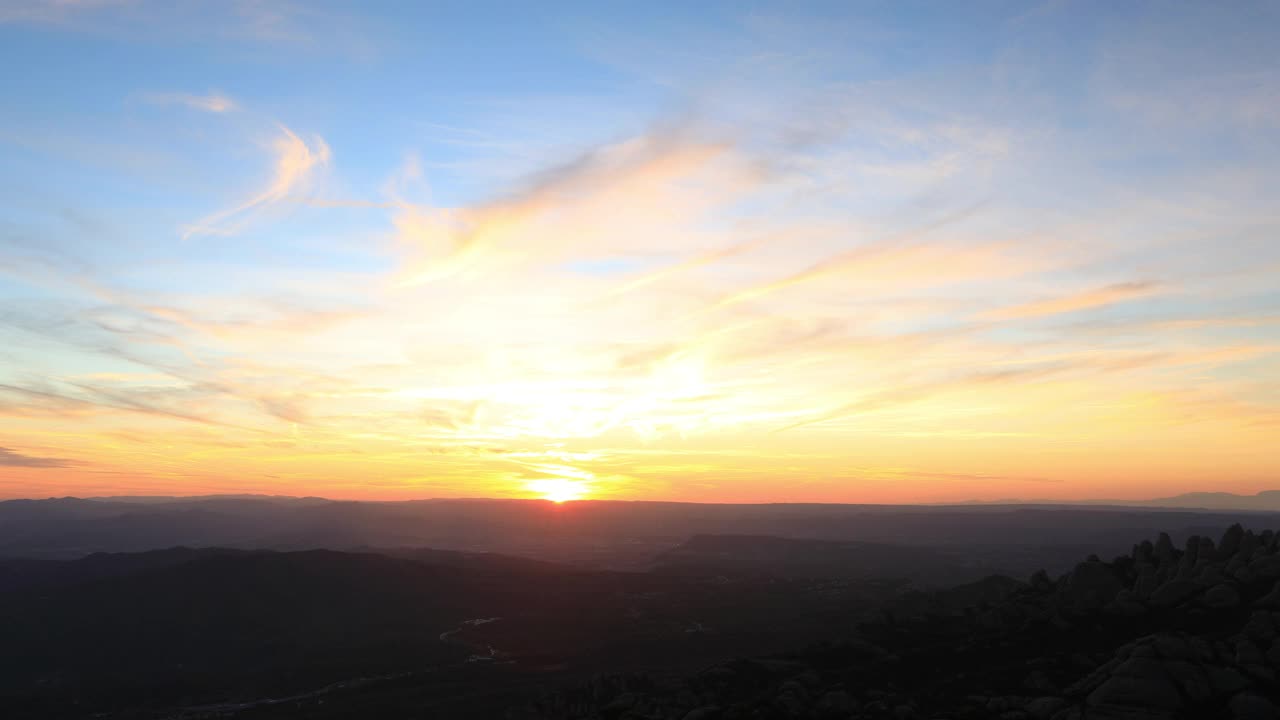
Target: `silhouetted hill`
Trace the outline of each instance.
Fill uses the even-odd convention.
[[[410,549],[366,553],[172,550],[136,555],[99,555],[68,562],[17,562],[27,579],[0,593],[0,704],[8,717],[257,718],[423,717],[599,720],[797,718],[1069,720],[1275,717],[1280,699],[1280,535],[1231,526],[1216,543],[1201,534],[1178,544],[1165,533],[1108,562],[1090,556],[1056,579],[1040,571],[1023,581],[993,574],[950,587],[903,590],[890,578],[952,558],[943,550],[750,536],[697,536],[672,553],[679,572],[601,572],[479,553]]]
[[[1280,490],[1267,490],[1251,495],[1222,492],[1193,492],[1172,496],[1140,500],[1100,499],[1077,500],[1068,502],[1044,500],[1010,499],[995,501],[973,501],[964,504],[974,506],[1014,505],[1047,508],[1071,506],[1093,507],[1169,509],[1213,510],[1227,510],[1247,512],[1272,513],[1280,511]]]
[[[237,554],[247,552],[220,548],[193,549],[180,547],[141,553],[95,553],[73,561],[59,561],[19,558],[0,558],[0,593],[21,589],[32,588],[48,589],[83,583],[90,581],[128,575],[177,565],[201,558],[227,554]]]
[[[163,504],[174,505],[225,501],[230,502],[246,501],[253,502],[263,502],[284,505],[307,505],[324,504],[333,502],[325,498],[310,496],[300,497],[246,493],[248,494],[220,494],[193,496],[153,496],[133,495],[105,496],[86,498],[91,501],[102,502],[153,505]]]
[[[473,617],[580,614],[582,607],[611,578],[524,560],[419,552],[416,559],[322,551],[291,553],[177,549],[133,555],[96,555],[72,562],[17,563],[19,581],[0,594],[0,637],[4,637],[4,653],[0,655],[0,685],[10,709],[23,708],[32,716],[78,715],[72,708],[79,703],[99,711],[157,701],[176,702],[187,696],[267,693],[462,660],[475,650],[465,642],[442,642],[441,635]]]
[[[1147,504],[1166,507],[1220,509],[1235,509],[1272,512],[1280,511],[1280,490],[1260,491],[1254,495],[1241,495],[1224,492],[1205,492],[1189,493],[1176,496],[1151,500]]]
[[[748,718],[851,718],[908,720],[939,717],[1047,720],[1189,720],[1201,718],[1260,720],[1280,717],[1280,535],[1269,529],[1259,534],[1234,525],[1215,543],[1207,537],[1191,537],[1180,551],[1166,534],[1108,563],[1091,557],[1055,581],[1038,572],[1026,584],[996,577],[948,591],[909,594],[886,611],[883,620],[861,625],[856,636],[781,656],[718,664],[690,676],[635,674],[600,677],[579,688],[550,695],[518,717],[551,720],[660,717],[693,720],[744,720]]]
[[[17,560],[0,563],[0,632],[6,651],[0,655],[0,705],[9,717],[80,717],[108,711],[118,717],[164,717],[176,709],[230,699],[233,705],[315,691],[326,686],[411,677],[434,688],[434,703],[448,705],[450,717],[488,717],[470,696],[474,688],[487,686],[485,662],[508,674],[507,687],[613,669],[659,665],[684,667],[747,652],[771,651],[822,637],[833,622],[875,609],[895,592],[892,584],[863,583],[855,587],[773,579],[716,583],[704,577],[592,571],[521,558],[437,550],[399,549],[370,553],[245,551],[175,549],[137,554],[99,554],[72,561]]]
[[[726,535],[696,535],[681,545],[658,556],[655,567],[668,572],[689,572],[707,575],[721,574],[805,578],[838,578],[842,579],[899,578],[927,585],[953,584],[980,574],[982,570],[975,570],[969,558],[920,547],[877,543],[796,539],[765,536]]]
[[[189,499],[145,503],[73,499],[0,502],[0,556],[67,559],[98,552],[138,552],[174,546],[291,550],[378,547],[429,547],[469,552],[489,552],[612,569],[644,569],[659,555],[696,535],[757,535],[787,538],[911,546],[965,554],[973,567],[1023,574],[1042,566],[1058,572],[1089,552],[1112,554],[1162,530],[1179,540],[1239,521],[1262,522],[1279,516],[1230,511],[1201,511],[1110,508],[991,506],[944,507],[786,504],[752,505],[588,501],[558,505],[542,501],[490,500],[445,500],[373,503],[250,497]]]

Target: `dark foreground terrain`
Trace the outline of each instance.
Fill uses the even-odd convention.
[[[411,550],[353,553],[323,550],[288,552],[178,548],[137,554],[98,554],[74,561],[11,560],[0,564],[0,692],[6,717],[116,717],[227,716],[231,707],[279,709],[279,697],[313,697],[317,705],[339,691],[374,686],[380,694],[401,683],[418,694],[414,707],[435,706],[455,717],[500,717],[508,694],[520,700],[546,684],[588,677],[599,671],[650,667],[693,668],[737,654],[773,651],[819,640],[870,614],[903,588],[907,580],[837,580],[591,570],[502,556]]]
[[[1280,583],[1279,537],[1270,531],[1257,535],[1233,525],[1218,542],[1195,536],[1179,551],[1166,535],[1108,563],[1090,558],[1056,581],[1040,573],[994,600],[982,596],[1006,583],[994,580],[955,590],[911,595],[876,622],[861,624],[855,637],[828,642],[789,654],[721,663],[684,676],[618,675],[601,677],[579,687],[547,696],[520,718],[682,718],[692,720],[763,718],[920,718],[1083,719],[1232,718],[1258,720],[1280,717]]]
[[[525,556],[363,543],[425,511],[421,507],[326,505],[327,501],[250,499],[154,506],[62,500],[0,509],[0,539],[12,556],[0,561],[0,716],[7,718],[451,718],[685,720],[864,718],[1143,719],[1280,717],[1280,540],[1273,515],[1237,513],[1250,530],[1212,513],[1066,508],[900,509],[806,506],[739,509],[663,506],[555,508],[542,504],[469,505],[446,527],[423,527],[409,534],[445,538],[452,546],[526,547]],[[308,527],[342,549],[174,548],[141,552],[101,552],[195,533],[248,539],[268,526],[253,522],[253,513],[279,520],[271,529]],[[598,564],[554,561],[576,543]],[[73,546],[91,553],[65,560]],[[1145,532],[1159,522],[1173,533]]]

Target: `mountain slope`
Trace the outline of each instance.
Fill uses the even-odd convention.
[[[968,558],[953,556],[927,548],[877,543],[831,541],[743,535],[696,535],[680,545],[658,556],[655,561],[657,569],[667,572],[806,578],[861,579],[904,579],[927,585],[946,585],[979,576],[983,572],[971,566]]]
[[[1258,720],[1280,717],[1280,536],[1269,530],[1257,535],[1233,525],[1218,543],[1196,536],[1178,551],[1166,534],[1109,563],[1090,558],[1054,582],[1041,573],[1025,584],[995,583],[989,590],[1005,585],[1003,600],[983,600],[973,587],[914,596],[911,602],[898,603],[881,621],[863,625],[857,637],[782,656],[720,664],[692,676],[631,675],[603,677],[577,689],[552,694],[518,717],[548,720],[661,717],[712,720],[759,718],[1000,718],[1004,720],[1192,720],[1203,718]]]

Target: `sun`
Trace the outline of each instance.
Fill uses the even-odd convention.
[[[581,499],[588,493],[587,483],[563,478],[550,478],[530,481],[527,488],[539,494],[545,499],[557,503]]]

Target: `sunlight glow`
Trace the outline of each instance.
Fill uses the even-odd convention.
[[[551,478],[531,481],[527,486],[530,490],[537,493],[547,500],[557,503],[581,499],[588,494],[588,486],[584,482],[562,478]]]
[[[272,2],[270,34],[246,24],[240,3],[88,2],[0,0],[0,48],[21,47],[24,66],[52,68],[40,82],[9,83],[0,130],[0,298],[0,498],[258,493],[368,500],[498,497],[729,502],[957,502],[969,500],[1149,499],[1196,491],[1260,492],[1275,485],[1280,421],[1280,219],[1265,188],[1280,185],[1280,22],[1194,3],[1088,3],[1087,21],[1063,23],[1069,4],[963,3],[965,40],[940,43],[908,3],[836,3],[818,13],[787,7],[785,23],[735,3],[687,3],[689,16],[627,10],[591,22],[519,22],[504,49],[473,42],[468,32],[489,32],[490,14],[458,12],[459,32],[438,38],[430,3],[321,12]],[[223,69],[218,61],[245,41],[291,84],[287,103],[248,66]],[[446,59],[459,71],[424,89],[421,71]],[[151,63],[153,38],[182,38],[164,63]],[[667,52],[666,28],[681,28],[679,64]],[[347,55],[378,77],[376,91]]]

